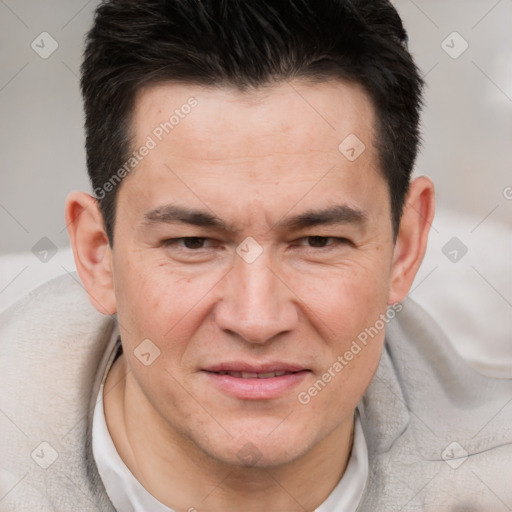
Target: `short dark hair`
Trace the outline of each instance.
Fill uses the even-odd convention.
[[[105,0],[97,8],[93,25],[87,36],[81,74],[81,88],[84,100],[87,165],[93,189],[103,191],[98,199],[109,241],[112,246],[117,187],[111,187],[107,194],[104,186],[126,161],[132,151],[131,121],[136,93],[143,87],[152,84],[171,82],[218,86],[233,86],[242,90],[270,85],[295,78],[318,80],[341,79],[359,83],[370,96],[377,113],[374,143],[378,150],[380,170],[387,181],[390,194],[393,230],[396,237],[419,143],[419,125],[423,81],[407,48],[407,35],[397,12],[389,0]]]

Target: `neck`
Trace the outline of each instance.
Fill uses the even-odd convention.
[[[160,416],[143,401],[132,402],[126,398],[134,395],[132,387],[137,387],[130,372],[127,373],[123,354],[116,361],[108,374],[104,389],[104,407],[107,426],[115,446],[121,458],[138,481],[159,501],[176,511],[204,512],[267,511],[311,511],[317,508],[328,496],[337,484],[345,471],[351,451],[353,435],[353,414],[311,450],[292,462],[275,467],[245,467],[226,464],[210,457],[188,439],[176,432],[171,432]]]

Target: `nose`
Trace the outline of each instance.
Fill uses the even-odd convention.
[[[228,274],[223,282],[222,299],[216,304],[215,315],[215,320],[218,327],[224,331],[236,335],[251,344],[265,344],[279,335],[292,331],[298,322],[299,317],[295,295],[283,279],[273,267],[269,257],[262,254],[256,261],[249,263],[236,256],[233,269]]]

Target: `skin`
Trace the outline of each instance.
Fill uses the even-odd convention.
[[[251,91],[172,84],[154,86],[138,92],[132,124],[136,147],[192,95],[199,103],[138,165],[123,181],[118,192],[113,248],[109,246],[96,200],[81,191],[68,196],[66,214],[78,272],[96,309],[106,314],[117,313],[124,352],[109,372],[104,393],[105,418],[116,448],[132,473],[158,500],[177,511],[252,511],[313,510],[324,501],[343,475],[352,445],[354,410],[370,382],[379,360],[384,340],[384,329],[306,405],[299,403],[298,393],[311,387],[364,330],[375,322],[388,306],[405,298],[423,257],[434,210],[433,184],[424,176],[412,181],[397,240],[394,244],[388,187],[380,171],[372,137],[376,116],[370,100],[359,86],[339,81],[312,84],[296,81]],[[298,385],[272,399],[239,399],[214,387],[203,369],[218,363],[237,360],[294,362],[309,370]],[[207,212],[223,220],[231,230],[196,226],[180,222],[144,222],[149,211],[170,203]],[[335,205],[344,205],[363,212],[363,220],[293,229],[285,221],[306,211]],[[355,161],[349,161],[337,148],[349,134],[356,134],[367,148]],[[160,356],[147,367],[133,353],[143,339],[149,339],[160,349]],[[250,235],[264,250],[254,262],[246,263],[235,250]],[[189,248],[182,241],[166,247],[163,240],[200,236],[199,249]],[[243,447],[253,455],[243,461],[238,456]]]

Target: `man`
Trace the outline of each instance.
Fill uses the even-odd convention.
[[[1,400],[7,418],[4,472],[15,484],[0,502],[1,510],[250,511],[505,510],[512,502],[505,473],[511,452],[510,405],[512,383],[481,377],[460,361],[434,322],[406,296],[422,260],[434,211],[433,184],[425,177],[410,179],[417,150],[422,81],[406,47],[406,35],[395,9],[388,1],[294,0],[245,2],[234,0],[113,1],[101,4],[88,37],[82,73],[87,139],[87,164],[96,197],[77,191],[67,199],[66,216],[79,278],[71,274],[49,283],[6,314],[3,347],[10,395]]]

